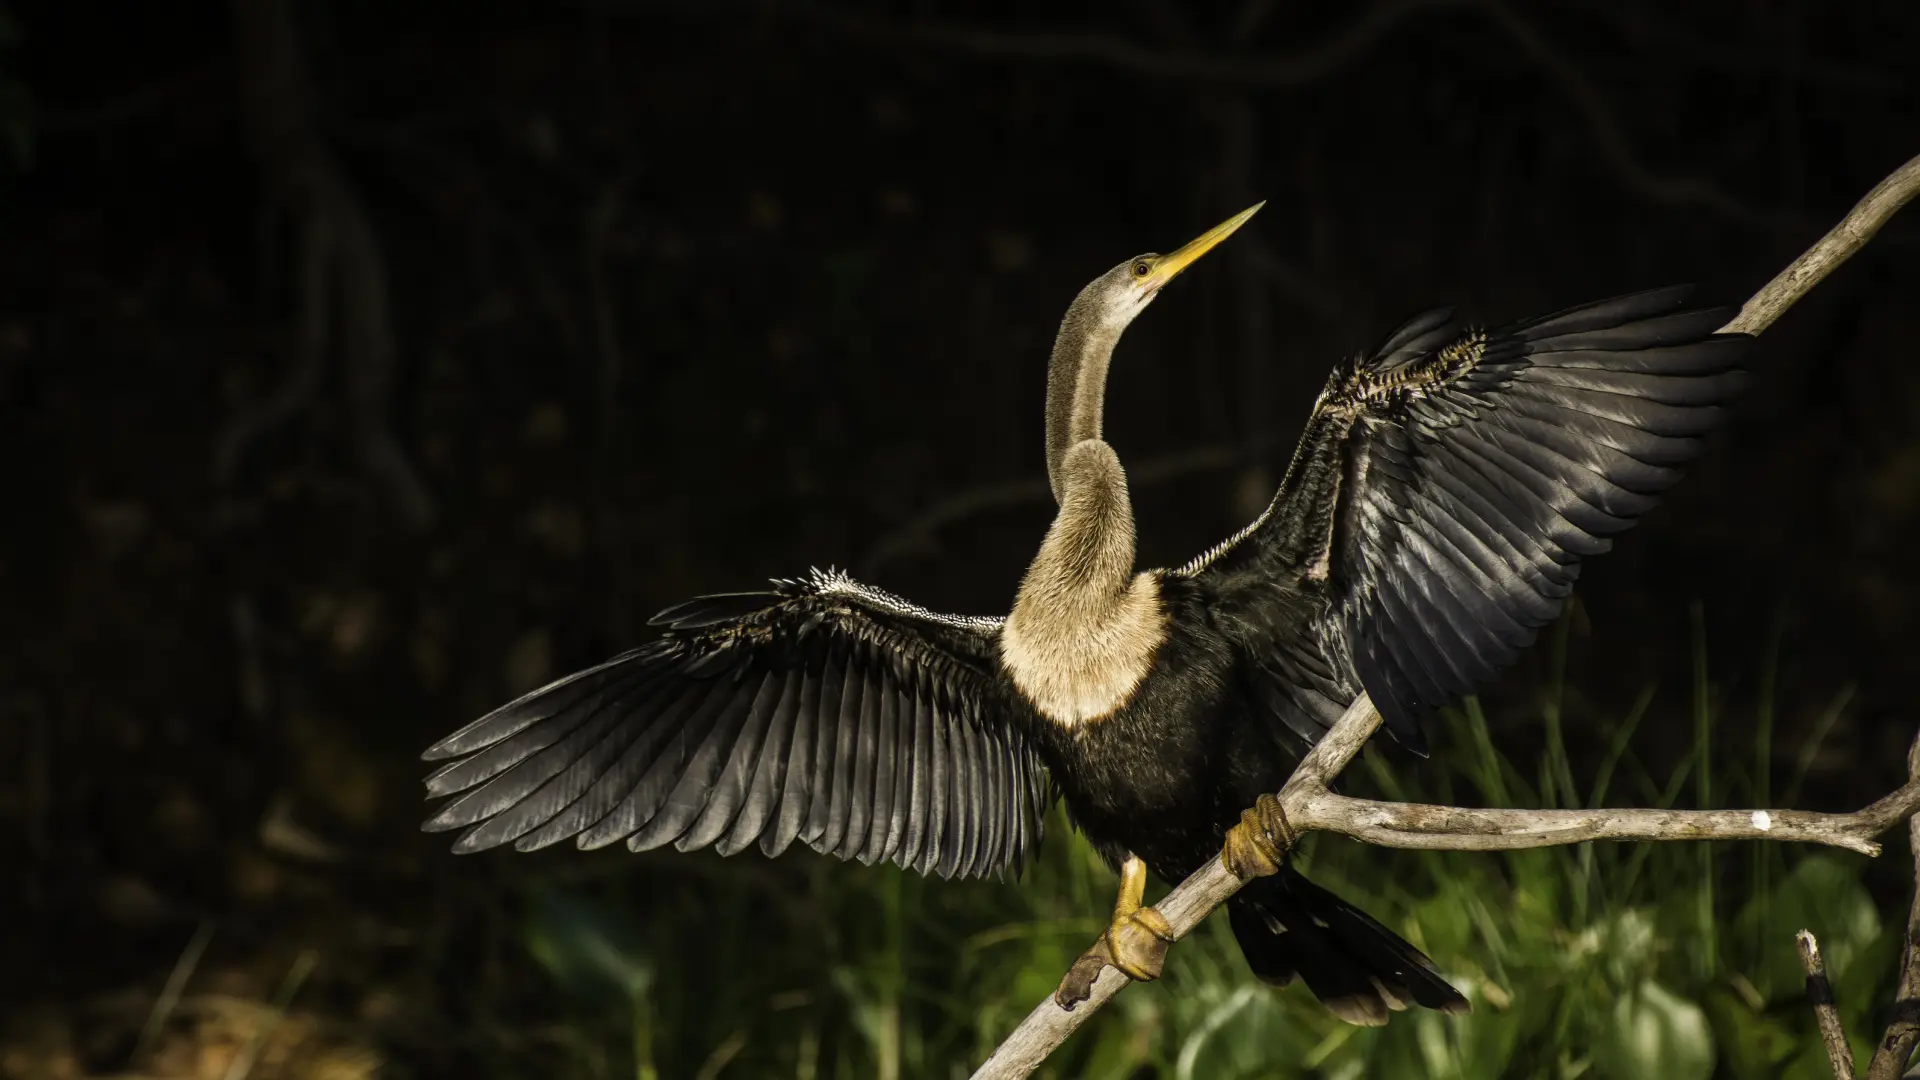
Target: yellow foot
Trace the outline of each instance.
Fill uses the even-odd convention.
[[[1136,981],[1152,981],[1162,974],[1168,944],[1175,938],[1170,924],[1154,907],[1144,907],[1113,922],[1092,951],[1101,955],[1105,961]]]
[[[1294,844],[1295,838],[1279,799],[1274,794],[1261,794],[1252,809],[1243,812],[1240,824],[1228,830],[1223,847],[1222,859],[1226,868],[1242,881],[1275,874],[1285,861]]]
[[[1162,973],[1167,946],[1175,937],[1170,923],[1155,909],[1141,906],[1147,872],[1143,861],[1131,854],[1122,866],[1120,888],[1112,921],[1095,945],[1076,961],[1056,991],[1055,1000],[1060,1007],[1069,1011],[1090,996],[1092,986],[1103,968],[1111,966],[1137,981],[1151,981]]]
[[[1152,981],[1162,974],[1168,944],[1175,938],[1170,924],[1157,910],[1148,906],[1116,919],[1093,946],[1076,961],[1056,991],[1055,1000],[1061,1008],[1071,1011],[1074,1006],[1090,997],[1092,986],[1103,968],[1112,966],[1136,981]]]

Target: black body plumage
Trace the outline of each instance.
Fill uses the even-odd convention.
[[[576,842],[780,852],[797,840],[823,853],[947,875],[981,875],[1017,867],[1036,847],[1050,791],[1057,791],[1075,824],[1113,861],[1136,852],[1160,878],[1175,882],[1219,854],[1225,833],[1260,793],[1278,790],[1302,754],[1364,689],[1399,742],[1420,752],[1425,719],[1495,677],[1558,615],[1586,557],[1600,553],[1672,484],[1743,379],[1734,366],[1750,338],[1716,334],[1731,312],[1682,310],[1684,288],[1611,299],[1485,333],[1462,330],[1444,310],[1412,319],[1372,355],[1334,369],[1271,507],[1238,535],[1179,569],[1152,571],[1163,627],[1147,669],[1123,704],[1093,722],[1055,723],[1015,684],[1002,654],[1005,620],[937,615],[834,573],[817,573],[766,592],[702,598],[661,613],[662,639],[516,700],[436,745],[426,756],[450,762],[428,780],[430,795],[462,794],[426,823],[428,829],[465,829],[455,850]],[[1230,903],[1231,924],[1256,975],[1279,984],[1298,977],[1346,1019],[1379,1023],[1389,1008],[1465,1006],[1422,954],[1359,911],[1288,870],[1252,883]]]

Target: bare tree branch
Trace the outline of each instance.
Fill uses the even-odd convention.
[[[1739,315],[1724,329],[1733,332],[1757,334],[1765,330],[1808,291],[1861,248],[1903,206],[1920,192],[1920,155],[1895,170],[1862,198],[1842,221],[1745,303]]]
[[[1806,994],[1814,1009],[1817,1022],[1836,1080],[1854,1080],[1855,1072],[1851,1049],[1833,995],[1816,939],[1810,931],[1803,929],[1796,934],[1795,939],[1806,975]]]
[[[1909,838],[1914,867],[1915,889],[1904,940],[1902,970],[1892,1018],[1877,1047],[1867,1069],[1868,1080],[1898,1080],[1905,1075],[1916,1048],[1920,1043],[1920,815],[1909,820]],[[1920,742],[1909,751],[1909,775],[1920,775]]]
[[[1296,829],[1334,832],[1383,847],[1430,850],[1513,850],[1570,844],[1594,840],[1768,840],[1819,843],[1877,857],[1882,848],[1871,839],[1920,809],[1920,787],[1905,788],[1849,815],[1785,810],[1672,811],[1627,809],[1571,810],[1480,809],[1354,799],[1327,792],[1307,804],[1304,820],[1289,810],[1288,820]]]
[[[1332,794],[1328,784],[1358,753],[1380,722],[1369,698],[1363,693],[1301,762],[1277,796],[1294,831],[1327,830],[1390,846],[1481,850],[1543,846],[1599,839],[1674,840],[1731,839],[1802,840],[1873,854],[1879,850],[1872,838],[1920,809],[1920,777],[1912,776],[1900,790],[1852,814],[1820,814],[1782,810],[1718,811],[1563,811],[1477,810],[1356,800]],[[1920,157],[1915,157],[1875,188],[1827,235],[1750,299],[1726,331],[1759,334],[1863,244],[1902,206],[1920,192]],[[1087,996],[1069,1012],[1048,995],[974,1074],[974,1080],[1013,1080],[1030,1075],[1061,1042],[1131,980],[1110,966],[1091,973],[1078,965],[1067,977],[1084,979]],[[1175,941],[1184,936],[1244,884],[1218,859],[1197,870],[1155,906],[1172,928]]]

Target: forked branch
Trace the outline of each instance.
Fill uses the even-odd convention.
[[[1486,810],[1353,799],[1331,793],[1329,784],[1359,752],[1381,722],[1368,697],[1362,693],[1295,770],[1277,797],[1294,832],[1326,831],[1389,847],[1464,850],[1492,850],[1541,847],[1597,840],[1790,840],[1825,844],[1872,855],[1880,850],[1873,838],[1920,811],[1920,779],[1912,776],[1900,790],[1852,814],[1822,814],[1788,810],[1692,811],[1606,810],[1582,811]],[[1920,192],[1920,157],[1914,157],[1874,188],[1836,227],[1749,300],[1725,331],[1759,334],[1874,235],[1898,209]],[[1061,1042],[1131,980],[1113,967],[1101,967],[1086,985],[1087,996],[1070,1011],[1057,1005],[1052,994],[1042,1001],[974,1074],[974,1080],[1012,1080],[1030,1075]],[[1155,906],[1179,939],[1240,889],[1242,882],[1217,859],[1192,874]],[[1903,1002],[1920,996],[1920,960],[1913,960],[1902,988]],[[1902,1042],[1920,1036],[1918,1027],[1900,1032]]]
[[[1901,976],[1892,1016],[1867,1066],[1866,1080],[1898,1080],[1906,1074],[1920,1036],[1920,815],[1908,820],[1910,845],[1915,867],[1915,889],[1902,952]],[[1857,1068],[1814,935],[1803,928],[1795,937],[1807,976],[1806,995],[1815,1012],[1835,1080],[1854,1080]],[[1908,750],[1909,777],[1920,778],[1920,740]]]
[[[1906,930],[1901,975],[1892,1017],[1868,1066],[1867,1080],[1898,1080],[1906,1074],[1920,1040],[1920,817],[1909,819],[1909,840],[1915,868],[1915,889]],[[1920,742],[1909,753],[1909,770],[1920,774]]]

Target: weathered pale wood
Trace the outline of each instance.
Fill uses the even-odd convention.
[[[1908,820],[1910,849],[1914,864],[1915,891],[1911,904],[1903,951],[1902,970],[1893,1015],[1868,1065],[1867,1080],[1898,1080],[1905,1075],[1920,1039],[1920,815]],[[1908,752],[1909,777],[1920,777],[1920,740]]]
[[[1844,219],[1744,304],[1740,314],[1726,327],[1726,331],[1757,334],[1765,330],[1816,285],[1863,246],[1891,217],[1920,191],[1920,156],[1916,156],[1894,171],[1860,200]]]

